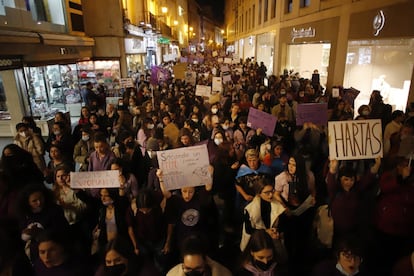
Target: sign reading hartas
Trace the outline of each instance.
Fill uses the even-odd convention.
[[[104,171],[73,172],[70,173],[70,184],[71,188],[76,189],[99,188],[113,188],[120,187],[119,176],[119,172],[116,170],[106,170]]]
[[[247,122],[247,126],[252,127],[250,128],[256,129],[261,128],[264,134],[270,137],[272,137],[273,136],[275,127],[277,122],[277,118],[275,116],[251,107],[249,110]]]
[[[298,125],[302,125],[307,122],[309,122],[313,123],[317,125],[321,125],[326,126],[328,119],[327,103],[309,103],[305,104],[299,104],[297,107],[296,124]]]
[[[168,190],[179,189],[183,187],[202,186],[211,183],[212,179],[208,170],[209,164],[209,160],[207,147],[204,143],[204,145],[195,146],[163,151],[158,151],[157,155],[159,166],[163,173],[163,179],[165,187]]]
[[[342,121],[328,122],[329,148],[329,155],[331,159],[343,160],[366,159],[371,159],[384,156],[383,155],[382,131],[381,120],[355,120],[353,121]]]

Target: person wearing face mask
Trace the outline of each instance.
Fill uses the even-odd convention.
[[[196,235],[192,235],[183,241],[181,248],[182,263],[179,264],[172,268],[167,274],[167,276],[232,276],[231,272],[225,267],[219,263],[210,258],[207,254],[207,248],[206,243],[201,237]]]
[[[83,127],[81,131],[81,138],[76,145],[75,144],[73,158],[75,162],[79,164],[79,171],[86,171],[88,170],[89,158],[94,149],[93,139],[91,137],[91,130],[87,127]]]
[[[21,192],[17,207],[18,220],[20,227],[22,240],[26,243],[26,254],[33,263],[38,257],[38,245],[37,238],[43,230],[58,231],[68,231],[69,225],[64,215],[63,209],[55,203],[51,191],[46,188],[42,183],[29,183]]]
[[[316,265],[313,269],[311,276],[316,276],[322,275],[331,276],[354,276],[377,275],[390,275],[388,274],[377,274],[372,271],[365,266],[363,266],[363,260],[362,255],[363,251],[360,239],[353,236],[352,236],[341,239],[336,246],[335,252],[336,258],[324,260]]]
[[[143,258],[134,254],[133,249],[130,243],[125,239],[121,237],[118,237],[108,242],[107,246],[106,246],[104,255],[103,262],[98,268],[94,276],[159,276],[161,275],[154,266],[154,265],[147,261]]]
[[[152,118],[148,118],[145,118],[141,127],[138,131],[137,134],[137,141],[140,146],[144,149],[146,148],[146,143],[148,138],[152,136],[153,136],[154,128],[155,126]]]
[[[14,144],[18,145],[21,148],[27,151],[32,155],[33,159],[40,171],[44,171],[46,167],[44,156],[45,152],[44,144],[38,135],[34,135],[29,129],[28,125],[24,123],[17,123],[16,128],[17,134],[14,139]]]
[[[66,158],[71,159],[73,155],[73,141],[71,135],[65,131],[65,126],[63,122],[55,122],[52,127],[52,130],[50,131],[48,139],[46,143],[46,148],[48,152],[50,148],[53,144],[54,145],[61,147],[62,153]]]
[[[276,275],[281,276],[288,275],[286,270],[282,265],[278,264],[275,258],[276,256],[276,251],[274,245],[273,240],[271,236],[265,229],[259,229],[252,233],[252,234],[246,248],[242,254],[242,268],[234,275],[241,276],[271,276]]]

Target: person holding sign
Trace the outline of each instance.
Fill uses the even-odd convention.
[[[329,171],[327,177],[327,188],[332,216],[334,221],[334,239],[336,240],[349,234],[354,233],[360,233],[361,227],[358,223],[361,210],[364,206],[360,196],[374,183],[376,174],[377,174],[381,164],[381,158],[377,157],[375,160],[375,164],[366,172],[364,177],[360,181],[356,181],[356,171],[351,167],[346,165],[338,170],[338,160],[330,160]]]
[[[290,269],[294,272],[300,273],[299,268],[293,264],[300,263],[304,261],[308,241],[306,233],[310,233],[312,227],[312,223],[314,215],[314,208],[316,192],[315,185],[315,178],[312,171],[306,169],[305,160],[302,155],[294,155],[289,158],[288,162],[287,169],[275,178],[275,197],[286,209],[286,220],[285,243],[289,255]]]
[[[185,238],[193,234],[200,234],[208,238],[213,249],[216,247],[218,235],[216,227],[218,225],[216,220],[218,216],[215,204],[210,193],[212,187],[212,183],[206,184],[204,189],[196,189],[196,187],[182,187],[180,190],[180,194],[173,194],[165,188],[162,170],[157,170],[157,175],[159,179],[161,189],[164,195],[167,200],[165,209],[168,226],[167,242],[163,250],[168,251],[172,250],[178,247]],[[213,167],[209,165],[209,169],[211,176],[213,173]],[[174,236],[172,235],[174,230]]]

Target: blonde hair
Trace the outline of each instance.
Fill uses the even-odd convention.
[[[257,150],[255,149],[249,149],[245,152],[245,156],[246,160],[248,158],[254,157],[258,158],[259,156],[259,154]]]

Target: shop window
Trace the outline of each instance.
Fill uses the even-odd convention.
[[[65,18],[63,4],[62,0],[26,0],[26,9],[31,12],[33,20],[40,22],[44,21],[60,25],[65,25]]]
[[[5,8],[5,7],[14,8],[15,8],[15,1],[13,0],[4,0],[0,1],[0,15],[6,15]]]
[[[414,59],[413,51],[414,47],[414,39],[396,39],[392,40],[374,40],[348,41],[348,47],[343,87],[353,87],[361,92],[355,100],[354,109],[357,111],[360,105],[369,103],[369,100],[372,90],[380,90],[384,103],[391,105],[393,110],[400,110],[405,111],[407,102],[413,69]]]
[[[4,86],[2,77],[0,75],[0,120],[9,120],[11,119],[10,114],[8,111],[8,110]]]
[[[28,91],[28,95],[32,111],[32,115],[44,119],[52,116],[58,110],[63,111],[70,110],[73,104],[78,104],[80,107],[81,100],[78,77],[78,73],[76,64],[68,64],[66,65],[54,65],[35,67],[26,67],[25,69]],[[78,114],[74,114],[73,115],[78,116]]]
[[[300,0],[300,7],[302,8],[311,6],[310,5],[311,0]]]
[[[267,22],[268,18],[268,0],[264,0],[264,22]]]

